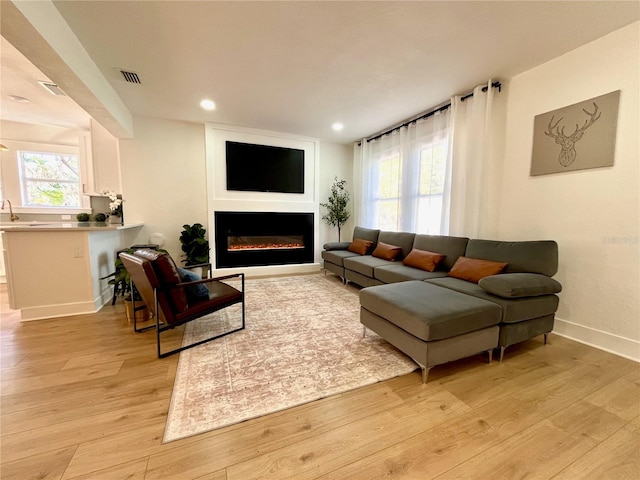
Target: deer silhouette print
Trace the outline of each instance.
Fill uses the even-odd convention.
[[[577,123],[573,133],[567,136],[564,131],[565,127],[559,125],[564,117],[562,117],[554,123],[554,117],[552,117],[544,134],[556,140],[554,141],[562,147],[558,158],[559,163],[565,167],[571,165],[575,160],[577,155],[575,145],[582,137],[587,129],[600,118],[601,113],[597,104],[593,101],[594,112],[590,113],[585,109],[582,111],[589,117],[581,128]]]

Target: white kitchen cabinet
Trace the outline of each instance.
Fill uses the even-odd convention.
[[[97,122],[92,119],[90,137],[85,144],[84,155],[86,156],[87,182],[84,193],[89,194],[98,194],[106,189],[119,193],[122,192],[120,160],[119,153],[119,140],[115,137]]]

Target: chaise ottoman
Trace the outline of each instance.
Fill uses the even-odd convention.
[[[413,359],[422,368],[422,381],[426,384],[429,370],[434,366],[487,351],[491,362],[492,350],[498,347],[499,329],[498,325],[501,319],[501,308],[495,303],[421,281],[409,281],[369,287],[360,290],[360,320],[364,327],[364,335],[367,327]]]

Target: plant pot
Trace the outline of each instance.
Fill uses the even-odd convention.
[[[140,301],[136,301],[135,316],[136,322],[143,322],[149,320],[150,316],[149,312],[145,304]],[[127,319],[129,323],[133,322],[134,314],[133,310],[132,301],[125,299],[125,307]]]
[[[122,224],[122,218],[118,216],[112,215],[110,215],[108,219],[110,225],[111,224]]]

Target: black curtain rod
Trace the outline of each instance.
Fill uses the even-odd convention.
[[[431,110],[422,115],[390,129],[381,133],[365,140],[368,142],[378,139],[394,131],[410,125],[418,121],[429,117],[434,115],[439,112],[447,110],[451,106],[450,102],[441,106]],[[498,88],[498,92],[501,92],[501,83],[498,81],[491,83],[492,88]],[[473,92],[469,92],[471,93],[466,94],[461,97],[461,102],[473,96]],[[484,86],[481,91],[485,92],[488,90],[488,86]],[[362,143],[358,143],[359,147]]]

